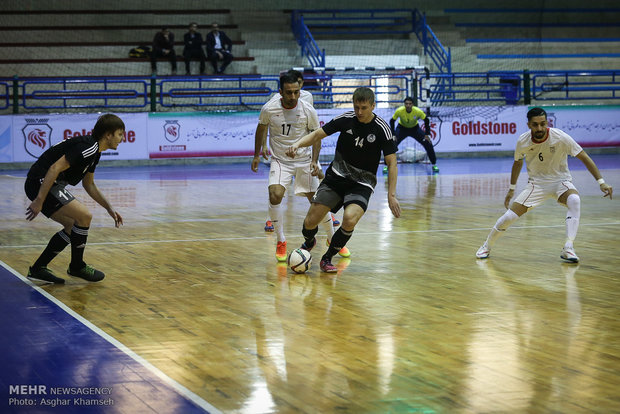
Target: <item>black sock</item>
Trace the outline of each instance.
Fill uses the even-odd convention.
[[[341,227],[333,234],[331,242],[327,252],[323,255],[322,259],[327,259],[331,260],[331,258],[339,252],[346,244],[352,235],[353,231],[346,231]]]
[[[72,229],[71,236],[71,262],[70,267],[76,270],[81,269],[85,264],[83,260],[83,255],[87,240],[89,228],[80,226],[74,225]]]
[[[311,243],[318,231],[318,226],[313,229],[307,229],[305,226],[305,222],[302,229],[302,234],[304,238],[306,243],[309,244]]]
[[[33,265],[32,267],[36,269],[47,266],[70,242],[70,237],[63,229],[53,235],[49,242],[47,246],[39,257]]]

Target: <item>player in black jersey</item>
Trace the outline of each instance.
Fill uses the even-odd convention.
[[[110,149],[116,150],[119,144],[124,139],[125,126],[122,120],[114,114],[104,114],[97,120],[91,135],[74,137],[61,142],[46,150],[30,168],[25,183],[25,191],[31,203],[26,210],[26,219],[32,221],[41,211],[47,217],[63,225],[64,228],[54,235],[43,252],[34,264],[29,268],[28,277],[34,279],[58,284],[66,282],[52,273],[47,266],[67,245],[71,243],[71,262],[67,271],[69,275],[79,277],[89,281],[101,281],[105,274],[82,261],[92,215],[85,205],[80,202],[65,188],[67,184],[76,185],[81,181],[84,188],[91,198],[107,210],[118,228],[123,222],[122,218],[98,189],[94,181],[94,172],[103,151]]]
[[[369,200],[377,181],[376,176],[382,153],[388,169],[388,204],[394,216],[399,218],[401,211],[396,195],[397,169],[397,147],[388,123],[373,113],[375,106],[375,98],[372,90],[366,87],[356,88],[353,97],[354,111],[345,113],[333,119],[322,127],[296,141],[286,152],[292,158],[299,147],[307,147],[329,135],[339,132],[334,159],[325,173],[325,178],[318,187],[304,222],[302,231],[305,241],[301,247],[310,251],[316,243],[317,226],[328,211],[336,212],[344,206],[344,213],[341,225],[332,238],[332,242],[320,261],[320,269],[325,272],[336,272],[337,268],[331,262],[332,257],[347,244],[357,223],[366,211]]]

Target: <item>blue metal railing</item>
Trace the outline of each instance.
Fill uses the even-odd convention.
[[[414,15],[414,31],[418,39],[424,48],[424,54],[429,56],[441,73],[452,73],[451,60],[451,53],[450,49],[446,50],[429,26],[426,23],[426,16],[416,9]]]
[[[318,9],[316,10],[295,10],[293,15],[303,15],[305,24],[317,35],[325,35],[376,34],[406,34],[414,31],[414,10],[410,9],[369,9],[347,10],[336,10]]]
[[[325,67],[325,50],[319,48],[307,25],[305,24],[304,17],[300,11],[293,11],[291,22],[294,35],[301,49],[301,56],[305,56],[308,60],[311,66],[316,67]]]
[[[313,93],[316,107],[330,107],[341,104],[348,104],[355,88],[366,85],[375,91],[378,105],[396,106],[407,96],[415,96],[423,105],[472,104],[527,104],[538,101],[571,102],[593,100],[612,102],[620,99],[620,70],[602,70],[598,71],[511,71],[476,73],[437,73],[404,71],[400,73],[382,73],[370,72],[362,74],[324,73],[306,76],[305,88]],[[278,89],[278,76],[201,77],[197,76],[170,76],[172,77],[83,78],[0,78],[0,113],[12,113],[75,109],[152,111],[193,108],[208,110],[258,110]]]
[[[487,103],[496,104],[500,103],[515,104],[522,102],[527,105],[533,101],[572,101],[595,100],[615,100],[620,99],[620,70],[582,71],[526,71],[509,71],[478,73],[438,73],[430,74],[426,77],[422,76],[418,78],[419,101],[432,105],[441,105],[449,103]]]

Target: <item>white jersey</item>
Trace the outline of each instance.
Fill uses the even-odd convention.
[[[301,89],[300,91],[300,95],[299,99],[300,99],[308,103],[312,106],[313,106],[314,102],[313,101],[313,95],[309,92],[305,90]],[[281,99],[281,94],[279,93],[275,93],[269,100],[269,101],[273,100],[277,100]]]
[[[305,101],[299,99],[296,106],[290,110],[282,107],[281,100],[269,100],[262,108],[259,117],[259,124],[268,125],[269,135],[269,145],[272,156],[277,159],[284,161],[310,162],[312,153],[312,147],[299,148],[294,159],[286,155],[286,150],[300,138],[312,131],[316,130],[320,127],[318,116],[315,109]]]
[[[531,131],[526,132],[520,136],[517,142],[513,160],[518,161],[525,158],[529,180],[533,182],[547,182],[568,180],[572,179],[567,163],[567,156],[570,155],[574,157],[582,151],[582,148],[574,139],[564,132],[556,128],[547,128],[547,139],[540,143],[535,143],[531,138]]]

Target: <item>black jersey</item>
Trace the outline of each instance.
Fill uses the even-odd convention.
[[[397,146],[387,122],[375,115],[371,123],[362,123],[358,120],[353,111],[343,114],[333,119],[323,126],[323,131],[328,135],[340,131],[337,143],[334,159],[326,173],[332,172],[339,176],[348,178],[361,184],[374,188],[376,184],[376,174],[381,158],[381,153],[386,156],[397,152]]]
[[[50,167],[64,155],[71,166],[66,170],[61,172],[55,182],[74,185],[78,184],[84,177],[87,172],[94,172],[100,158],[99,146],[98,142],[91,135],[70,138],[58,143],[45,151],[31,167],[28,173],[28,179],[43,179]]]

